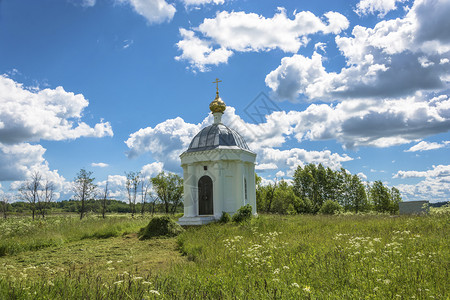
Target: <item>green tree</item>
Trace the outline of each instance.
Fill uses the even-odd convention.
[[[96,179],[92,177],[93,171],[86,171],[85,169],[81,169],[74,180],[73,189],[75,196],[81,203],[80,214],[80,221],[84,217],[86,201],[93,198],[95,195],[96,185],[92,182]]]
[[[399,203],[403,201],[402,200],[400,192],[397,188],[393,187],[390,190],[390,212],[393,214],[398,213],[399,209]]]
[[[296,196],[293,190],[293,187],[283,180],[278,183],[278,186],[274,193],[273,207],[272,212],[283,214],[291,214],[296,213],[300,208],[300,198]]]
[[[163,171],[155,177],[151,178],[152,183],[156,193],[161,202],[163,203],[165,212],[168,213],[170,212],[175,213],[177,208],[181,203],[182,196],[183,190],[183,181],[181,177],[176,174],[168,172],[167,174]]]
[[[375,211],[382,212],[387,212],[391,211],[391,206],[389,188],[385,187],[381,181],[376,181],[370,186],[369,191],[370,199],[372,203],[375,210]]]
[[[136,203],[138,191],[139,186],[141,181],[140,172],[128,172],[130,173],[126,173],[126,186],[129,203],[132,216],[133,218],[136,211]]]
[[[37,171],[32,173],[32,174],[30,179],[22,183],[19,189],[20,198],[23,200],[28,202],[32,211],[32,219],[35,219],[36,210],[40,211],[39,210],[40,206],[40,198],[41,182],[42,178],[41,174]]]

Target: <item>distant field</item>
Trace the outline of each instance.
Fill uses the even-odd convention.
[[[139,242],[135,232],[148,223],[149,218],[132,218],[124,216],[111,216],[106,219],[91,217],[81,221],[74,217],[51,217],[33,222],[28,218],[14,218],[0,221],[0,299],[243,299],[413,299],[448,299],[450,287],[449,277],[450,261],[450,213],[418,217],[375,215],[322,216],[261,216],[248,224],[214,224],[197,228],[190,228],[177,238],[157,239]]]

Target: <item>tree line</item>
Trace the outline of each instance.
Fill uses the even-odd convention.
[[[183,182],[181,177],[173,173],[160,172],[156,177],[146,178],[139,172],[127,172],[125,186],[128,204],[109,198],[109,182],[101,189],[94,182],[93,172],[80,169],[72,184],[72,190],[74,194],[74,199],[52,203],[55,193],[55,184],[44,178],[38,171],[32,173],[28,180],[24,181],[18,189],[18,197],[22,202],[8,203],[12,200],[5,196],[1,198],[0,207],[5,218],[9,209],[17,212],[30,211],[34,220],[36,216],[45,217],[50,209],[56,209],[69,212],[78,212],[81,220],[87,212],[100,213],[104,219],[107,212],[124,212],[131,213],[133,218],[138,211],[142,214],[149,212],[153,213],[158,212],[173,213],[178,212],[182,204]]]
[[[257,190],[257,210],[262,212],[288,214],[305,213],[315,214],[320,212],[325,213],[332,213],[338,210],[356,212],[354,213],[370,211],[396,213],[398,210],[398,203],[402,201],[399,190],[394,187],[390,188],[386,187],[381,181],[376,181],[371,184],[362,182],[361,178],[357,175],[351,174],[342,168],[338,171],[334,171],[321,165],[309,164],[303,167],[298,166],[293,177],[292,184],[288,184],[285,180],[276,181],[265,186],[261,185],[261,179],[256,174]]]

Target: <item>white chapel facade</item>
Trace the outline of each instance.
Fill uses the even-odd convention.
[[[187,150],[180,155],[183,170],[184,188],[183,200],[184,204],[184,216],[177,221],[181,225],[202,225],[219,219],[224,211],[232,215],[241,207],[249,203],[252,207],[252,212],[256,215],[256,200],[255,167],[256,154],[250,150],[242,136],[236,131],[223,124],[221,119],[226,106],[219,96],[218,84],[220,80],[216,79],[216,96],[209,106],[214,118],[214,123],[202,129],[192,140]]]

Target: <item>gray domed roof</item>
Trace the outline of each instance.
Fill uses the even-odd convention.
[[[185,152],[189,152],[209,150],[217,148],[238,148],[250,151],[245,141],[241,135],[237,132],[221,123],[208,126],[204,128],[195,136],[191,142],[187,151]]]

